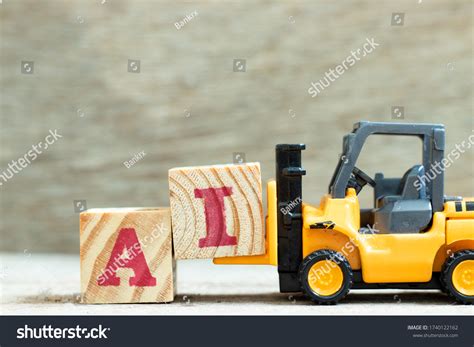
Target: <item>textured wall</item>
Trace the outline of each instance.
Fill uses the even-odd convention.
[[[342,137],[357,120],[391,121],[391,106],[405,106],[405,121],[446,123],[448,150],[473,133],[473,5],[471,1],[306,1],[273,3],[261,1],[235,2],[185,2],[106,0],[74,1],[4,1],[0,5],[0,80],[1,150],[0,173],[8,168],[10,161],[24,155],[53,129],[63,136],[0,188],[1,204],[1,250],[78,252],[78,217],[73,208],[73,199],[86,199],[88,207],[168,205],[167,188],[167,169],[177,166],[231,162],[233,152],[245,152],[247,161],[261,161],[264,180],[274,174],[274,144],[286,142],[305,142],[307,146],[303,161],[308,173],[304,181],[304,201],[316,203],[325,191],[340,151]],[[383,140],[375,138],[367,148],[358,166],[372,174],[377,170],[400,175],[415,161],[420,152],[419,143],[404,139]],[[381,44],[371,53],[358,61],[314,99],[307,93],[311,83],[318,80],[364,43],[368,37]],[[447,194],[474,195],[473,152],[471,148],[446,171]],[[246,58],[246,72],[233,72],[233,59]],[[195,11],[199,14],[178,31],[174,23]],[[122,163],[142,151],[147,154],[129,169]],[[393,12],[405,13],[403,26],[391,26]],[[140,73],[128,72],[128,59],[140,60]],[[34,61],[34,71],[30,74],[27,66],[21,71],[21,61]]]

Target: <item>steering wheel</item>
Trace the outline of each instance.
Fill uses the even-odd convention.
[[[353,188],[355,189],[357,194],[359,193],[366,184],[368,184],[373,187],[375,187],[376,183],[370,176],[358,168],[354,166],[349,180],[347,186],[347,188]]]

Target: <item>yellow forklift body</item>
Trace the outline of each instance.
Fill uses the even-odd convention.
[[[445,203],[444,212],[435,212],[431,228],[425,232],[408,234],[377,234],[375,229],[368,233],[360,233],[360,209],[358,199],[354,189],[349,188],[345,199],[334,199],[327,195],[323,197],[319,207],[303,204],[303,258],[319,249],[331,249],[342,253],[348,260],[354,270],[362,269],[363,280],[367,283],[390,283],[427,282],[431,280],[432,272],[441,270],[434,267],[436,257],[441,249],[446,248],[445,254],[441,254],[442,260],[437,262],[441,264],[449,254],[445,245],[458,241],[473,240],[474,220],[474,211],[456,211],[453,201]]]
[[[473,240],[474,236],[474,219],[450,219],[447,221],[446,234],[446,244],[451,244],[458,241],[469,240]]]
[[[360,234],[360,208],[358,199],[354,189],[350,188],[345,199],[334,199],[328,194],[323,197],[319,207],[303,204],[303,259],[316,250],[329,249],[342,253],[348,260],[353,270],[362,270],[364,283],[386,283],[429,282],[433,271],[440,271],[442,265],[451,252],[449,246],[456,243],[464,245],[473,243],[474,211],[456,211],[455,202],[447,202],[443,212],[434,213],[432,227],[424,233],[402,234],[382,234],[370,233]],[[278,265],[277,226],[277,201],[275,179],[267,182],[267,192],[268,214],[266,218],[266,251],[265,255],[214,258],[213,263],[223,265],[227,264],[256,265]],[[457,247],[453,247],[452,252],[457,251]]]
[[[355,237],[360,223],[360,216],[359,203],[354,189],[350,188],[345,199],[332,199],[328,193],[321,199],[320,206],[316,207],[303,203],[303,259],[316,250],[325,249],[329,249],[341,252],[348,260],[353,270],[359,270],[361,267],[359,253],[356,249]]]
[[[214,264],[261,264],[278,266],[280,292],[285,293],[302,291],[317,303],[335,303],[346,295],[351,288],[392,288],[443,289],[462,303],[472,303],[474,291],[472,277],[474,262],[474,199],[447,198],[444,194],[444,180],[443,171],[430,180],[423,180],[425,172],[444,159],[445,135],[444,125],[438,124],[359,122],[343,139],[343,153],[333,174],[329,188],[330,194],[325,194],[318,205],[312,205],[302,202],[302,177],[306,173],[301,164],[301,151],[305,149],[305,144],[280,144],[276,146],[276,181],[270,181],[267,186],[268,206],[268,215],[266,219],[265,255],[228,257],[214,259]],[[366,140],[371,134],[418,136],[423,142],[422,164],[413,166],[401,177],[385,178],[382,172],[372,178],[354,165]],[[357,195],[367,184],[373,187],[376,209],[361,211]],[[374,221],[378,222],[374,225],[364,225]]]

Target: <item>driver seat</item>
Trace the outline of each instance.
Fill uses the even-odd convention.
[[[426,183],[422,178],[425,172],[423,165],[415,165],[404,174],[396,190],[395,194],[379,196],[376,201],[376,207],[374,210],[374,228],[380,233],[418,233],[424,230],[430,224],[432,217],[432,207],[426,191]]]

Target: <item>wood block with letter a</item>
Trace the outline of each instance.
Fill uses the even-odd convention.
[[[262,191],[260,167],[259,163],[236,164],[177,168],[169,170],[170,203],[171,207],[174,251],[176,259],[214,258],[218,257],[252,255],[260,255],[265,253],[265,235],[262,202]]]
[[[174,263],[172,256],[172,248],[170,214],[170,208],[111,208],[109,209],[93,209],[82,212],[80,216],[80,255],[81,277],[81,298],[83,303],[127,303],[150,302],[173,302],[175,292]]]

